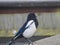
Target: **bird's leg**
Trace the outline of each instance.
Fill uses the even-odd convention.
[[[28,39],[27,40],[29,44],[27,45],[34,45],[32,41],[31,40],[26,38],[24,39]]]

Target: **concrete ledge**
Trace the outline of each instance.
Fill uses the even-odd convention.
[[[60,45],[60,34],[50,37],[43,39],[33,42],[34,44],[35,45]]]
[[[36,40],[38,41],[33,41],[33,44],[36,45],[60,45],[60,34],[53,36],[42,39]],[[18,42],[17,42],[14,44],[12,45],[28,45],[28,44],[22,41],[23,42],[20,41]],[[4,43],[0,43],[0,45],[6,45],[8,42]],[[35,37],[34,39],[36,39]]]

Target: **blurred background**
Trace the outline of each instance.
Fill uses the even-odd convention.
[[[42,36],[48,35],[52,35],[59,34],[60,32],[60,12],[59,11],[55,12],[41,12],[37,13],[39,12],[35,13],[37,16],[38,22],[39,20],[39,24],[36,34],[35,32],[35,36],[39,36],[44,35]],[[0,37],[3,37],[14,36],[14,35],[22,26],[25,22],[29,13],[15,13],[13,14],[0,14]]]
[[[0,0],[0,40],[4,40],[7,41],[8,40],[15,35],[15,34],[22,26],[25,22],[29,13],[32,12],[34,12],[37,17],[39,24],[38,28],[34,36],[37,37],[41,38],[50,36],[58,34],[60,34],[60,1],[59,0],[55,1],[57,0]],[[3,41],[0,41],[1,44]]]

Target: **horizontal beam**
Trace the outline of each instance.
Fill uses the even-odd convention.
[[[0,0],[0,2],[42,2],[51,1],[55,2],[53,1],[60,1],[60,0]]]
[[[29,1],[25,1],[19,2],[21,1],[17,2],[19,1],[13,2],[15,1],[10,2],[12,1],[8,2],[9,1],[5,2],[0,2],[0,7],[60,7],[60,1],[33,1],[27,2]]]
[[[10,9],[6,8],[8,9],[1,9],[0,7],[0,14],[10,14],[19,13],[23,13],[36,12],[56,12],[57,9],[60,9],[60,8],[42,8],[36,7],[38,8],[17,8],[13,9],[15,8]]]

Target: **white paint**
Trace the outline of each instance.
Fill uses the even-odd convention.
[[[31,24],[29,27],[29,28],[26,29],[23,34],[23,35],[25,38],[29,38],[32,37],[35,32],[36,32],[36,26],[35,26],[35,22],[33,22],[33,20],[32,20],[28,22],[27,27],[29,24]],[[33,22],[33,23],[32,22]],[[32,24],[31,23],[32,23]]]
[[[13,34],[16,34],[18,32],[15,30],[13,30]]]

